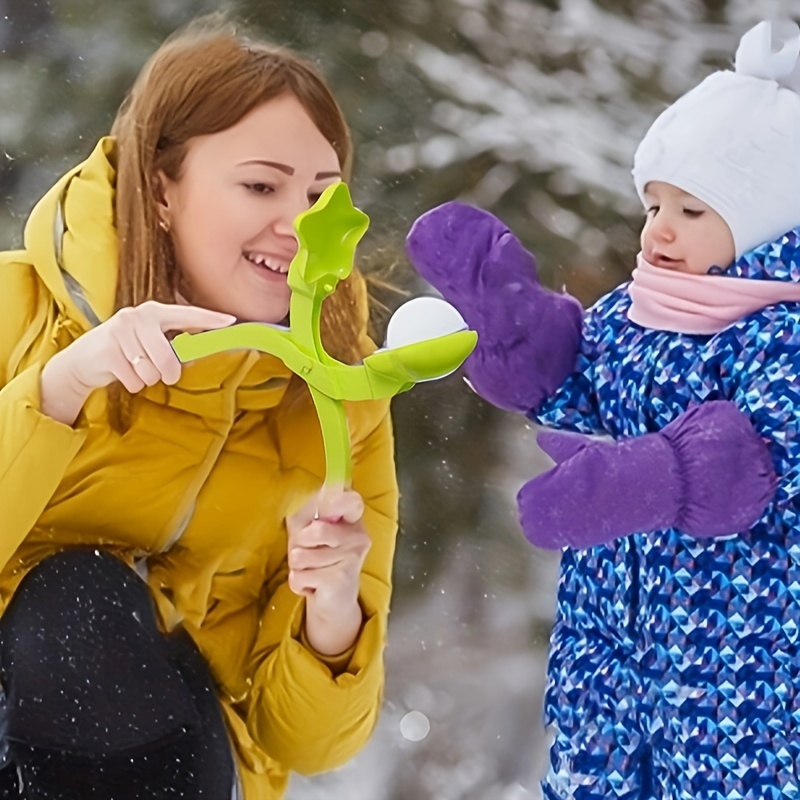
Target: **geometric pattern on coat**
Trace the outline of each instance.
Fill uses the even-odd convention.
[[[555,730],[549,772],[542,785],[545,798],[662,800],[773,800],[800,797],[800,305],[790,302],[771,305],[738,321],[712,337],[644,329],[628,320],[629,298],[626,283],[602,298],[586,313],[581,349],[574,372],[531,418],[545,427],[626,438],[660,430],[693,404],[722,399],[734,402],[768,443],[780,482],[774,499],[751,529],[726,537],[699,540],[673,529],[638,533],[602,546],[563,552],[545,701],[545,722]],[[744,279],[800,282],[800,228],[741,257],[723,274]]]

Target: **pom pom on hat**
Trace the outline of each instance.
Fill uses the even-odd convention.
[[[737,257],[761,244],[772,241],[800,224],[800,96],[795,90],[800,52],[800,28],[794,23],[760,23],[742,37],[735,59],[735,71],[716,71],[659,115],[638,147],[634,158],[633,175],[637,191],[644,204],[644,189],[650,181],[666,182],[698,198],[719,213],[732,231]]]

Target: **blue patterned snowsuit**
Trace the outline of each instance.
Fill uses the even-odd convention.
[[[628,321],[629,298],[625,284],[604,297],[587,313],[577,369],[532,419],[550,427],[626,438],[662,429],[691,405],[713,399],[731,399],[769,443],[780,481],[776,498],[751,530],[724,539],[696,540],[672,529],[638,534],[585,550],[566,550],[563,555],[556,622],[552,638],[545,716],[556,732],[549,773],[543,784],[545,798],[589,798],[748,800],[800,797],[800,396],[800,303],[780,303],[748,316],[715,336],[694,336],[645,329]],[[771,279],[800,282],[800,228],[743,256],[724,274],[752,280]]]

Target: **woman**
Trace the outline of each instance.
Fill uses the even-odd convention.
[[[255,352],[228,352],[181,367],[167,340],[176,331],[218,328],[239,321],[282,322],[289,311],[286,272],[297,247],[292,222],[330,184],[350,175],[350,138],[340,110],[316,71],[290,52],[248,42],[215,20],[203,20],[165,42],[142,71],[113,126],[88,159],[61,179],[33,210],[25,230],[25,250],[0,256],[0,504],[3,535],[0,547],[0,666],[5,691],[3,796],[62,798],[202,797],[265,800],[283,796],[289,771],[313,772],[333,768],[351,757],[368,738],[379,712],[397,504],[388,404],[362,403],[348,407],[354,462],[353,490],[319,494],[325,470],[321,434],[308,391],[276,358]],[[329,353],[354,363],[374,347],[366,336],[367,304],[363,280],[355,272],[325,304],[322,333]]]

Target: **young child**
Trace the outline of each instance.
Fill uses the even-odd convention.
[[[556,735],[543,788],[545,798],[710,798],[732,800],[797,797],[800,786],[800,247],[800,98],[788,85],[800,51],[798,26],[778,29],[762,22],[741,40],[734,70],[714,73],[663,113],[648,131],[635,156],[632,176],[647,213],[634,277],[584,313],[572,298],[547,291],[537,282],[534,261],[507,228],[486,212],[452,202],[420,217],[408,237],[408,251],[419,272],[455,304],[482,339],[466,367],[474,389],[500,407],[524,412],[543,425],[569,432],[542,432],[538,441],[557,466],[524,486],[518,495],[522,528],[534,545],[566,548],[562,560],[557,617],[552,639],[545,715]],[[611,434],[612,442],[586,434]]]

